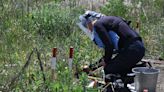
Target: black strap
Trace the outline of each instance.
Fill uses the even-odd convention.
[[[140,37],[135,37],[130,39],[129,39],[125,46],[125,48],[129,47],[129,45],[136,41],[141,41],[142,43],[142,38]]]
[[[129,44],[131,44],[133,42],[138,41],[138,40],[142,42],[142,38],[140,37],[136,37],[134,38],[133,38],[129,40]]]
[[[129,47],[129,45],[136,41],[141,41],[142,43],[142,38],[140,37],[134,37],[136,38],[129,39],[125,46],[123,47],[125,48],[121,48],[118,52],[119,53],[125,50]]]

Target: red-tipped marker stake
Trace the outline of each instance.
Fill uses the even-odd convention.
[[[69,67],[72,71],[72,66],[73,58],[73,54],[74,50],[73,47],[70,47],[69,60]]]
[[[51,64],[51,69],[54,69],[55,71],[56,67],[56,58],[57,48],[56,47],[52,49],[52,53]]]
[[[148,89],[144,89],[143,92],[148,92]]]
[[[57,48],[56,47],[52,49],[52,53],[51,62],[51,69],[52,77],[51,75],[52,79],[56,79],[55,68],[56,70],[56,58],[57,52]]]
[[[140,24],[137,20],[136,25],[136,32],[139,33]]]
[[[56,57],[57,49],[55,46],[52,50],[52,57]]]

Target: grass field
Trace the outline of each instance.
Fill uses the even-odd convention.
[[[119,0],[111,1],[107,3],[101,2],[102,3],[92,2],[83,2],[75,0],[68,0],[66,4],[60,2],[60,0],[43,0],[39,1],[27,0],[0,0],[0,62],[0,91],[25,92],[51,91],[54,92],[84,92],[87,81],[86,75],[82,73],[79,80],[75,80],[73,73],[80,70],[82,65],[95,62],[100,59],[103,54],[103,50],[95,46],[88,38],[84,33],[80,31],[76,24],[78,20],[78,16],[84,12],[84,10],[89,9],[99,11],[107,15],[112,15],[121,16],[127,18],[128,20],[132,20],[132,27],[135,28],[136,22],[139,15],[140,21],[140,33],[143,38],[146,48],[146,54],[145,58],[155,59],[164,58],[164,27],[163,10],[162,0],[158,0],[150,1],[146,2],[141,0],[142,4],[141,8],[139,8],[139,14],[136,15],[136,5],[138,5],[137,1],[132,3],[132,6],[124,6]],[[50,59],[53,56],[51,51],[53,47],[58,47],[57,58],[57,72],[58,78],[53,82],[51,78]],[[69,48],[74,46],[73,69],[71,73],[68,68]],[[80,3],[88,3],[84,5]]]

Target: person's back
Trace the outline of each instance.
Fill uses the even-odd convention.
[[[88,16],[92,16],[93,15],[88,15],[83,17],[89,22],[85,22],[86,27],[92,31],[94,28],[94,30],[98,35],[104,46],[104,49],[105,53],[101,60],[102,60],[104,67],[105,74],[117,73],[121,74],[125,74],[133,68],[136,64],[138,62],[142,59],[145,53],[145,48],[140,36],[136,32],[132,30],[129,26],[122,18],[114,16],[102,16],[99,18],[95,20],[97,21],[92,22]],[[112,58],[113,51],[114,47],[111,38],[111,36],[107,34],[109,33],[107,32],[112,31],[116,33],[119,37],[119,48],[120,52],[118,53],[116,57]]]
[[[96,27],[96,32],[98,33],[101,40],[102,40],[106,47],[105,49],[105,53],[104,60],[107,65],[104,69],[107,74],[110,73],[124,73],[127,71],[131,70],[132,67],[136,65],[135,64],[141,60],[144,55],[145,50],[140,36],[127,25],[122,19],[123,18],[112,16],[104,16],[105,17],[101,17],[99,20],[98,19],[94,25],[95,29]],[[105,34],[112,29],[119,37],[119,49],[121,50],[119,54],[113,59],[111,59],[112,55],[113,51],[112,53],[113,46],[111,45],[111,41],[109,36]]]
[[[120,41],[119,39],[119,47],[121,48],[125,47],[123,46],[129,43],[127,42],[134,38],[139,37],[138,33],[137,33],[130,28],[124,21],[124,20],[121,19],[123,18],[112,16],[104,16],[100,18],[94,25],[97,29],[98,30],[99,30],[99,26],[104,26],[106,29],[106,31],[110,31],[111,30],[115,32],[116,32],[119,37]],[[101,36],[101,33],[100,34]]]

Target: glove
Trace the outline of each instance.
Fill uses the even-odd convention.
[[[99,61],[99,66],[104,66],[105,68],[106,64],[104,60],[104,57],[102,57]]]
[[[93,71],[102,66],[106,67],[104,66],[106,65],[104,61],[104,57],[102,57],[99,61],[93,64],[91,64],[90,63],[89,68]]]

